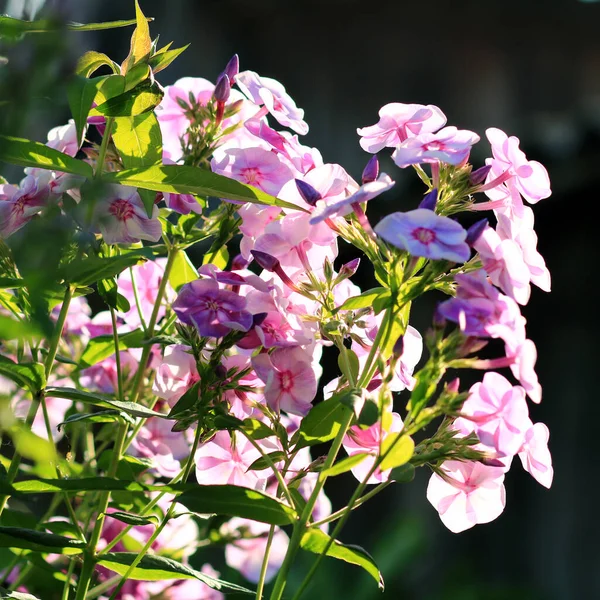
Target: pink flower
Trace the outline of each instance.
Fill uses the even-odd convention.
[[[180,214],[186,215],[192,212],[197,214],[201,214],[202,208],[197,199],[193,195],[187,194],[180,194],[168,193],[164,192],[163,197],[167,207]]]
[[[117,383],[118,375],[115,357],[113,355],[94,365],[81,371],[79,383],[85,388],[109,394],[115,393],[117,389]],[[121,369],[124,382],[131,378],[139,367],[139,362],[130,351],[120,351]],[[107,333],[112,333],[112,329]]]
[[[351,470],[357,480],[362,482],[373,466],[379,454],[381,444],[386,437],[391,433],[397,433],[401,431],[403,426],[403,422],[399,414],[395,413],[391,413],[392,420],[389,430],[384,429],[382,423],[378,422],[364,430],[359,426],[352,426],[343,440],[343,446],[349,456],[360,454],[367,454],[369,455]],[[378,467],[366,483],[369,484],[375,484],[387,481],[391,472],[391,468],[382,472]]]
[[[304,120],[304,110],[298,108],[293,100],[287,93],[284,86],[276,80],[266,77],[261,77],[253,71],[245,71],[235,76],[235,81],[246,96],[258,105],[264,105],[268,111],[280,124],[293,130],[300,135],[308,133],[308,126]]]
[[[79,144],[74,120],[70,119],[66,125],[55,127],[48,132],[47,138],[48,140],[46,145],[54,149],[74,157],[77,153],[79,149]]]
[[[49,196],[49,187],[41,180],[29,175],[23,179],[18,187],[7,184],[0,184],[0,237],[7,238],[22,227],[46,206]]]
[[[157,370],[153,384],[152,390],[158,397],[167,401],[171,407],[179,400],[184,393],[194,385],[199,379],[195,359],[189,346],[179,345],[173,345],[165,347],[164,355]]]
[[[223,158],[219,160],[212,158],[211,168],[214,173],[221,174],[257,188],[271,195],[277,195],[285,183],[292,178],[292,170],[281,161],[276,153],[260,148],[232,148],[224,151]]]
[[[447,217],[440,216],[428,209],[416,209],[408,212],[395,212],[383,218],[375,228],[375,232],[389,243],[408,252],[412,255],[424,257],[434,260],[449,260],[455,262],[466,262],[470,256],[470,249],[465,242],[466,232],[459,223]]]
[[[546,169],[538,161],[528,161],[524,153],[519,147],[520,140],[514,136],[508,137],[502,130],[495,128],[490,128],[485,131],[492,148],[493,158],[485,160],[487,164],[492,166],[487,178],[486,185],[502,176],[508,176],[505,184],[510,192],[516,191],[529,202],[533,204],[551,195],[550,182]],[[493,201],[506,193],[501,189],[491,189],[485,192]]]
[[[109,185],[103,199],[99,200],[95,208],[95,219],[98,224],[104,240],[108,244],[123,243],[127,244],[136,243],[143,239],[156,242],[160,239],[162,232],[161,225],[158,219],[158,209],[155,205],[150,219],[140,197],[135,188],[118,185]]]
[[[499,287],[509,296],[522,305],[527,304],[531,293],[530,282],[530,272],[523,259],[522,252],[517,243],[510,239],[501,239],[497,232],[488,226],[484,230],[473,245],[474,249],[478,252],[484,267],[492,282]]]
[[[477,462],[446,461],[441,467],[442,475],[432,474],[427,491],[427,499],[437,510],[443,523],[451,532],[458,533],[468,529],[477,524],[487,523],[497,518],[503,512],[505,505],[504,470],[500,467],[490,467]]]
[[[252,488],[260,487],[262,472],[247,469],[260,457],[259,451],[242,435],[236,432],[231,435],[225,431],[219,431],[210,441],[199,446],[195,456],[197,482],[202,485],[220,485],[229,484]]]
[[[514,375],[525,390],[532,401],[539,404],[542,398],[542,389],[535,371],[535,366],[537,358],[537,353],[534,341],[526,339],[520,342],[509,339],[506,343],[506,355],[514,359],[511,369]]]
[[[469,395],[462,408],[461,413],[467,429],[475,432],[482,444],[496,449],[500,455],[509,456],[517,453],[523,442],[525,433],[530,425],[529,414],[525,396],[525,390],[519,386],[513,387],[506,378],[496,372],[489,372],[484,375],[483,381],[475,384],[469,389]]]
[[[367,152],[376,153],[385,147],[397,147],[408,138],[424,133],[435,132],[446,124],[446,117],[438,107],[430,105],[391,103],[382,107],[379,111],[380,120],[377,124],[367,127],[357,129],[357,133],[361,136],[360,145]]]
[[[299,347],[277,349],[270,354],[263,353],[253,357],[252,364],[259,378],[266,383],[264,393],[268,405],[277,412],[282,410],[288,413],[302,416],[308,413],[317,391],[317,379],[312,362],[312,357]]]
[[[64,329],[64,333],[69,334],[82,334],[87,326],[90,322],[91,309],[85,297],[83,296],[73,297],[70,303]],[[52,309],[51,318],[57,320],[62,307],[62,303]]]
[[[265,553],[268,534],[270,527],[269,525],[241,518],[233,518],[220,529],[224,535],[232,535],[237,529],[243,537],[228,544],[225,549],[225,558],[227,565],[239,571],[245,578],[253,583],[258,583]],[[286,553],[289,542],[287,534],[276,526],[271,546],[265,581],[269,582],[280,568]]]
[[[179,473],[182,467],[180,461],[189,456],[190,448],[187,437],[184,433],[171,431],[174,422],[157,417],[151,417],[146,422],[132,442],[129,451],[132,455],[150,459],[153,465],[152,469],[161,476],[172,478]]]
[[[456,166],[466,160],[469,156],[471,147],[479,141],[480,137],[473,132],[466,130],[459,130],[455,127],[451,126],[442,129],[436,133],[423,133],[407,139],[398,146],[392,155],[394,162],[401,168],[416,164],[441,162]]]
[[[143,585],[145,595],[139,600],[225,600],[224,594],[217,590],[196,579],[187,579],[172,581],[135,582]],[[218,577],[219,573],[212,568],[208,563],[201,567],[200,571],[204,574],[214,578]]]
[[[528,472],[542,485],[549,489],[551,486],[553,478],[553,471],[551,454],[548,448],[549,431],[546,425],[542,423],[536,423],[525,433],[525,440],[520,450],[519,455],[524,469]]]

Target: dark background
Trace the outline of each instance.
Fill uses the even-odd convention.
[[[178,47],[191,42],[190,48],[158,79],[166,85],[183,76],[200,76],[214,81],[233,52],[240,54],[241,68],[279,79],[304,111],[311,130],[303,141],[320,149],[326,162],[339,162],[357,179],[368,156],[360,149],[356,128],[376,123],[378,108],[391,101],[437,104],[447,115],[449,124],[477,131],[484,139],[471,155],[476,167],[490,154],[483,131],[493,125],[519,137],[528,156],[547,165],[554,194],[534,207],[540,248],[553,275],[553,291],[549,296],[536,288],[526,309],[529,336],[538,344],[538,372],[545,391],[543,404],[531,408],[533,420],[548,423],[555,468],[554,486],[548,492],[522,471],[518,459],[507,477],[507,509],[497,521],[457,535],[448,532],[424,497],[428,474],[421,471],[412,485],[393,486],[357,512],[341,536],[344,542],[361,544],[373,554],[384,574],[388,587],[383,597],[422,600],[536,599],[561,600],[600,598],[598,500],[600,468],[597,455],[599,416],[597,393],[598,363],[598,317],[595,278],[598,261],[598,185],[600,181],[600,4],[563,0],[372,1],[364,0],[279,1],[275,0],[141,0],[145,14],[156,18],[150,31]],[[0,118],[2,131],[44,140],[46,131],[69,118],[61,88],[78,55],[89,49],[104,51],[119,62],[127,53],[131,29],[104,32],[31,36],[17,46],[1,50],[10,60],[0,71]],[[381,597],[366,574],[328,560],[307,597],[366,600]],[[132,0],[73,0],[50,3],[70,20],[85,22],[132,18]],[[411,169],[399,170],[388,160],[384,168],[397,182],[395,190],[372,204],[370,216],[414,208],[423,190]],[[348,498],[354,480],[342,477],[327,489],[337,508]],[[431,300],[414,315],[421,332],[431,319]],[[17,11],[21,1],[0,2],[0,9]],[[220,550],[204,557],[221,567]]]

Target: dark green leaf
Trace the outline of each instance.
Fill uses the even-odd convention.
[[[384,588],[384,583],[383,578],[379,570],[372,557],[363,549],[358,546],[352,545],[345,545],[335,539],[328,549],[326,555],[361,567],[373,577],[382,591]],[[310,529],[302,536],[300,545],[303,549],[316,554],[322,554],[331,539],[329,536],[319,529]]]
[[[117,520],[130,525],[137,526],[141,526],[154,524],[158,524],[159,520],[157,516],[152,515],[144,517],[120,511],[113,511],[105,514],[106,516]]]
[[[273,498],[255,490],[231,485],[199,485],[195,490],[184,493],[178,497],[177,501],[195,513],[204,514],[216,513],[221,515],[236,516],[270,524],[285,525],[293,523],[297,516],[293,509]]]
[[[48,552],[70,554],[74,554],[82,552],[86,545],[83,541],[77,540],[54,534],[28,529],[13,527],[8,527],[0,526],[0,547],[5,547],[26,549],[43,552]]]
[[[354,297],[348,298],[341,306],[336,309],[336,311],[347,310],[356,310],[373,306],[373,303],[376,298],[382,294],[390,291],[383,287],[378,287],[366,291],[359,295]]]
[[[267,458],[261,456],[250,465],[247,470],[249,471],[252,470],[258,471],[266,469],[271,468],[269,462]],[[281,451],[274,451],[265,455],[270,459],[271,463],[276,463],[285,460],[287,456],[285,452]]]
[[[93,169],[88,163],[74,158],[38,142],[7,136],[0,136],[0,160],[7,163],[25,167],[30,167],[53,170],[82,176],[88,178],[93,177]]]
[[[213,589],[224,590],[253,594],[250,590],[209,576],[182,564],[172,559],[155,555],[145,555],[130,574],[128,578],[135,580],[152,581],[174,579],[198,579]],[[137,553],[121,552],[117,553],[109,553],[102,555],[99,564],[123,576],[128,571],[129,567],[138,557]]]
[[[100,411],[96,413],[89,413],[85,414],[77,413],[70,416],[63,422],[60,423],[56,426],[59,432],[63,426],[79,422],[96,423],[104,423],[113,422],[123,417],[118,410],[109,409],[109,410]]]
[[[113,335],[102,335],[91,339],[85,349],[80,359],[80,368],[86,368],[98,363],[115,353],[115,345]],[[141,330],[136,330],[118,336],[119,340],[119,349],[122,350],[141,347],[145,341],[144,334]]]
[[[199,394],[200,382],[197,382],[180,397],[169,413],[168,417],[172,419],[178,419],[187,411],[193,408],[199,402]]]
[[[395,481],[399,483],[409,483],[414,480],[415,474],[415,469],[414,465],[410,463],[405,464],[400,466],[392,469],[390,476],[390,480]]]
[[[118,293],[118,287],[115,278],[110,278],[108,279],[102,279],[98,281],[97,286],[98,293],[107,304],[108,306],[121,312],[127,313],[131,307],[129,302],[122,294]]]
[[[25,281],[23,279],[8,277],[0,277],[0,289],[12,289],[22,287],[25,285]]]
[[[104,181],[163,192],[219,197],[237,201],[276,206],[293,210],[304,211],[294,204],[281,200],[263,192],[256,188],[208,171],[191,166],[171,165],[157,166],[146,168],[127,169],[119,172],[108,173],[103,176]]]
[[[303,418],[299,431],[299,440],[296,448],[300,448],[326,442],[332,440],[337,434],[341,426],[342,421],[346,419],[351,412],[349,408],[340,402],[340,395],[334,395],[333,397],[314,406],[307,415]]]
[[[82,77],[77,76],[72,79],[67,88],[67,95],[70,109],[76,126],[78,145],[82,145],[87,124],[87,120],[92,104],[97,92],[97,81],[93,79],[92,80]]]
[[[357,382],[359,370],[360,367],[358,357],[354,351],[347,349],[345,351],[346,359],[341,351],[338,357],[338,366],[348,382]]]
[[[40,330],[34,323],[27,321],[18,321],[10,317],[0,314],[0,340],[7,340],[22,339],[40,335]]]
[[[0,374],[12,380],[20,386],[29,388],[33,394],[43,389],[46,383],[45,371],[43,365],[39,363],[24,363],[18,364],[0,354]]]

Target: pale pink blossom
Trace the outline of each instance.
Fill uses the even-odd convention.
[[[188,194],[177,194],[164,192],[163,196],[166,206],[177,213],[185,215],[192,213],[201,214],[202,208],[195,196]]]
[[[357,133],[361,136],[360,145],[367,152],[376,153],[385,147],[397,147],[408,138],[423,133],[432,133],[444,126],[446,122],[446,117],[438,107],[431,105],[391,103],[382,107],[379,111],[380,121],[374,125],[357,129]]]
[[[478,252],[485,270],[493,283],[499,287],[510,297],[522,305],[527,304],[531,293],[530,280],[530,271],[524,261],[522,252],[518,244],[510,239],[501,239],[497,232],[488,225],[484,230],[473,245],[474,249]]]
[[[528,338],[519,343],[515,340],[508,340],[505,347],[507,357],[513,358],[513,362],[511,365],[511,370],[532,401],[539,404],[542,398],[542,389],[535,371],[535,366],[537,358],[537,351],[534,342]]]
[[[158,219],[158,207],[153,205],[152,216],[148,217],[145,207],[136,189],[131,187],[119,185],[107,185],[104,193],[104,197],[97,202],[94,213],[96,222],[99,227],[105,242],[109,244],[123,243],[127,244],[136,243],[141,240],[158,241],[162,233],[161,225]]]
[[[79,149],[79,143],[77,136],[76,126],[74,120],[70,119],[67,124],[53,128],[48,132],[47,137],[48,140],[46,145],[56,150],[74,157],[77,153]]]
[[[435,473],[431,476],[427,491],[427,500],[436,508],[444,525],[452,532],[458,533],[468,529],[477,524],[487,523],[494,520],[503,512],[505,505],[504,470],[500,467],[490,467],[478,462],[447,461],[441,466],[442,476]]]
[[[221,532],[226,535],[241,534],[241,538],[226,545],[225,552],[225,558],[227,565],[239,571],[245,578],[253,583],[258,583],[263,560],[265,554],[268,535],[270,525],[240,518],[233,518],[221,528]],[[284,531],[276,526],[271,546],[267,568],[265,582],[271,581],[281,566],[290,540]]]
[[[282,125],[291,129],[301,135],[308,133],[308,126],[304,120],[304,110],[298,108],[282,84],[274,79],[260,76],[252,71],[245,71],[238,74],[234,79],[244,94],[257,105],[264,105],[270,114]]]
[[[153,581],[143,582],[135,582],[143,585],[145,595],[140,598],[131,599],[134,600],[225,600],[225,595],[216,589],[210,587],[198,579],[186,579],[182,580]],[[201,567],[200,571],[205,575],[215,578],[219,578],[219,573],[212,568],[208,563]],[[138,594],[140,590],[136,590]]]
[[[536,423],[526,432],[524,442],[519,452],[519,456],[525,470],[531,474],[540,484],[549,489],[553,480],[553,471],[551,454],[548,448],[549,431],[546,425],[542,423]]]
[[[252,358],[252,364],[257,374],[265,384],[264,394],[268,405],[278,413],[281,409],[287,413],[304,416],[309,411],[317,391],[317,378],[312,362],[312,358],[306,351],[299,347],[277,349],[270,354],[262,353]]]
[[[456,166],[465,161],[469,156],[471,147],[481,139],[476,133],[466,130],[459,130],[455,127],[449,126],[442,129],[436,133],[423,133],[407,139],[398,146],[392,155],[393,160],[399,167],[404,168],[411,165],[426,163],[436,163],[441,162]]]
[[[98,391],[104,393],[111,394],[116,392],[118,388],[118,373],[115,356],[113,355],[92,366],[81,371],[80,377],[79,381],[82,387],[87,388],[91,391]],[[139,368],[139,361],[130,350],[120,351],[121,370],[123,381],[126,382],[134,375]],[[112,326],[109,332],[112,333]]]
[[[8,184],[0,184],[0,237],[7,238],[22,227],[28,222],[46,206],[49,196],[49,190],[48,186],[30,174],[23,179],[18,187]]]
[[[218,431],[210,441],[200,445],[195,455],[196,473],[197,482],[202,485],[220,485],[229,484],[252,488],[260,487],[263,475],[260,471],[247,470],[261,455],[259,451],[242,435],[237,432],[230,434],[225,431]]]
[[[91,309],[85,296],[78,296],[71,299],[64,328],[64,334],[82,334],[91,320]],[[52,320],[57,320],[62,307],[62,303],[53,308],[51,315]]]
[[[496,372],[487,372],[484,376],[483,381],[475,384],[470,388],[468,397],[461,410],[461,414],[466,427],[475,433],[484,446],[493,447],[501,455],[509,456],[517,453],[523,442],[525,434],[530,424],[529,413],[525,397],[525,390],[519,386],[512,386],[506,378]]]
[[[224,151],[221,160],[213,158],[211,168],[214,173],[221,174],[257,188],[271,195],[277,195],[285,183],[293,177],[292,170],[281,161],[276,153],[260,148],[232,148]]]
[[[356,479],[362,482],[373,466],[376,460],[379,455],[381,444],[386,437],[392,433],[397,433],[401,431],[403,427],[403,422],[399,414],[395,413],[391,413],[391,424],[388,429],[384,429],[382,422],[380,421],[363,430],[360,426],[351,426],[343,440],[343,446],[349,456],[361,454],[369,455],[357,465],[352,468],[352,472]],[[384,482],[388,480],[392,469],[388,469],[383,471],[378,467],[366,482],[368,484],[376,484]]]
[[[183,395],[190,388],[199,380],[199,376],[196,365],[196,361],[189,346],[179,345],[173,345],[165,347],[164,355],[156,372],[153,384],[152,390],[158,397],[167,401],[170,406],[173,406]]]

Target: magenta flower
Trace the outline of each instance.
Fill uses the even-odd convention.
[[[425,209],[416,209],[408,212],[396,212],[385,217],[375,228],[375,232],[385,240],[394,246],[407,251],[411,255],[424,257],[434,260],[449,260],[455,262],[466,262],[470,256],[470,250],[465,241],[466,237],[466,232],[460,224],[450,218],[437,215],[433,211]]]
[[[436,163],[441,162],[456,166],[460,164],[468,158],[472,146],[481,139],[476,133],[466,130],[459,130],[455,127],[450,126],[442,129],[436,133],[424,133],[407,139],[398,146],[392,155],[393,160],[399,167],[404,168],[411,165],[426,163]]]
[[[233,518],[221,528],[221,532],[229,537],[237,531],[247,536],[227,544],[225,551],[225,559],[228,566],[237,570],[250,582],[255,583],[259,581],[262,564],[266,549],[268,534],[270,526],[266,524],[240,518]],[[267,582],[271,581],[282,565],[289,543],[289,538],[284,531],[276,527],[271,546],[265,580]]]
[[[375,181],[371,181],[364,184],[355,192],[349,196],[331,203],[319,206],[319,203],[323,204],[323,201],[318,201],[318,206],[317,210],[313,212],[309,224],[314,225],[322,222],[329,218],[345,216],[353,211],[353,205],[359,205],[368,201],[391,189],[395,184],[387,174],[381,173]]]
[[[310,409],[317,390],[317,378],[312,362],[312,357],[300,347],[277,349],[270,354],[263,353],[253,357],[252,364],[258,376],[265,384],[264,394],[268,405],[274,410],[278,412],[282,410],[290,414],[304,416]]]
[[[531,293],[529,269],[523,259],[522,252],[517,243],[510,239],[501,239],[497,232],[488,225],[472,246],[478,252],[485,270],[493,283],[499,287],[509,296],[522,305],[527,304]]]
[[[232,148],[225,151],[222,159],[213,158],[211,165],[212,171],[260,189],[268,194],[277,195],[285,183],[293,178],[292,170],[281,161],[276,153],[256,147],[258,148]]]
[[[186,215],[192,212],[197,214],[201,214],[202,208],[197,199],[193,195],[187,194],[182,194],[168,193],[164,192],[163,197],[167,207],[180,214]]]
[[[199,379],[195,359],[190,351],[190,347],[182,345],[172,345],[166,347],[164,351],[164,355],[158,367],[153,384],[152,390],[158,397],[167,401],[171,407],[180,399],[182,395],[196,383]]]
[[[395,413],[391,413],[392,421],[389,430],[383,429],[382,423],[378,422],[364,430],[359,426],[351,426],[343,440],[343,446],[349,456],[361,454],[369,455],[351,470],[357,480],[362,482],[373,466],[379,454],[380,447],[383,440],[391,433],[397,433],[401,431],[403,426],[403,422],[399,414]],[[377,484],[387,481],[391,472],[391,468],[382,472],[378,467],[366,483],[369,484]]]
[[[380,121],[374,125],[357,129],[357,133],[361,136],[360,145],[367,152],[376,153],[385,147],[396,147],[409,138],[424,133],[432,133],[444,126],[446,122],[446,117],[438,107],[431,105],[391,103],[382,107],[379,111]]]
[[[474,431],[481,442],[486,446],[495,448],[501,456],[508,456],[515,455],[519,450],[523,442],[525,434],[530,425],[529,414],[525,396],[525,390],[519,386],[513,387],[506,378],[496,372],[489,372],[484,375],[483,381],[475,384],[469,389],[469,396],[463,405],[461,413],[467,429]]]
[[[260,471],[247,470],[260,456],[259,451],[241,434],[233,432],[232,437],[227,431],[220,431],[208,442],[200,445],[195,455],[196,473],[197,482],[202,485],[222,485],[229,484],[252,488],[258,487],[264,474]],[[271,448],[269,452],[275,449]]]
[[[127,244],[136,243],[141,240],[158,241],[162,233],[161,225],[158,219],[158,208],[154,205],[152,215],[149,219],[141,199],[135,188],[118,185],[108,185],[103,199],[99,200],[95,208],[95,221],[97,222],[105,242],[109,244],[123,243]]]
[[[525,470],[531,474],[539,483],[549,489],[551,486],[553,478],[553,471],[551,454],[548,448],[549,431],[546,425],[542,423],[536,423],[526,432],[524,442],[519,452],[519,457]]]
[[[244,71],[235,77],[236,82],[244,94],[257,105],[264,105],[270,114],[282,125],[291,129],[302,136],[308,133],[308,126],[304,120],[304,110],[298,108],[293,100],[287,93],[284,86],[276,80],[266,77],[261,77],[253,71]]]
[[[241,331],[247,331],[251,328],[253,321],[251,313],[246,310],[246,302],[244,298],[233,292],[221,289],[216,281],[212,279],[199,279],[184,285],[180,290],[178,297],[172,306],[180,321],[188,325],[194,325],[198,330],[201,336],[212,337],[223,337],[232,330]]]
[[[502,512],[505,506],[504,469],[500,467],[490,467],[477,462],[446,461],[441,467],[442,475],[432,474],[427,491],[427,499],[437,510],[443,523],[452,533],[458,533],[468,529],[477,524],[487,523],[497,518]]]

